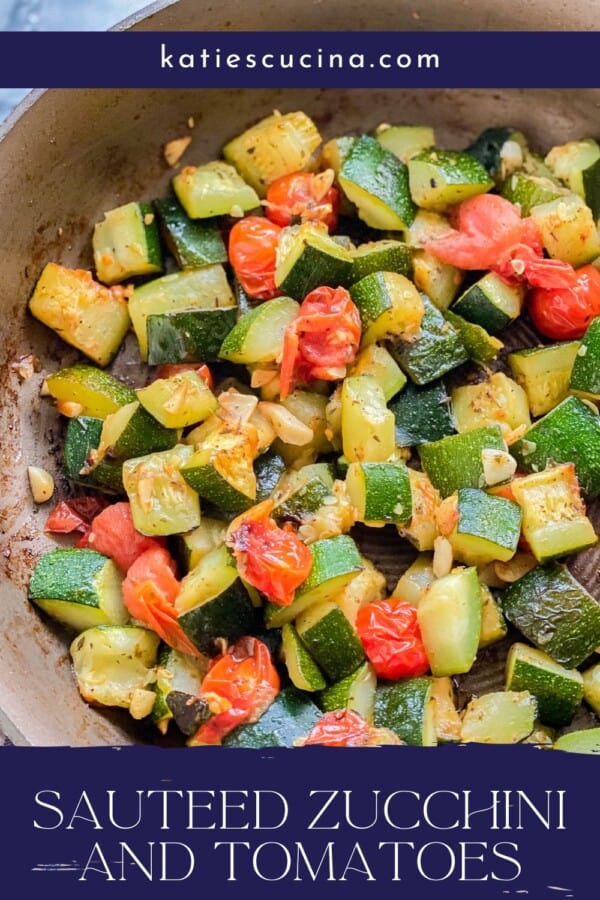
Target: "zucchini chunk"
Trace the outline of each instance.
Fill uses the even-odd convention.
[[[255,623],[255,612],[247,591],[240,578],[229,550],[223,545],[209,552],[200,561],[182,580],[180,592],[175,602],[179,624],[195,646],[206,655],[213,656],[219,653],[221,638],[231,643],[251,631]]]
[[[274,497],[275,502],[274,517],[278,520],[291,520],[304,521],[317,513],[322,506],[326,497],[332,497],[334,480],[331,464],[325,463],[316,463],[305,466],[297,470],[292,470],[285,472],[277,485]]]
[[[69,628],[79,631],[98,625],[122,625],[128,621],[129,615],[123,603],[121,591],[122,575],[114,562],[96,551],[82,548],[54,549],[42,556],[36,563],[29,585],[29,598],[46,613]]]
[[[434,582],[432,554],[425,552],[421,552],[399,578],[393,592],[393,597],[400,598],[413,606],[417,607],[425,591]]]
[[[348,376],[343,382],[341,399],[342,407],[342,442],[344,455],[349,461],[382,462],[388,460],[395,450],[395,423],[394,414],[387,408],[383,391],[372,375]]]
[[[410,447],[435,441],[452,434],[457,430],[450,399],[444,382],[440,379],[419,387],[409,382],[404,390],[388,405],[395,417],[395,439],[397,447]]]
[[[546,177],[527,173],[523,171],[518,171],[509,176],[504,183],[501,193],[508,200],[519,207],[523,218],[529,216],[533,207],[555,200],[568,193],[567,189],[563,188],[555,181]]]
[[[213,362],[217,360],[222,343],[237,321],[237,307],[232,306],[223,308],[181,310],[154,315],[150,314],[146,320],[148,351],[148,364],[159,365],[164,363],[197,362]]]
[[[100,443],[103,424],[101,419],[84,416],[80,416],[68,420],[63,449],[63,467],[65,475],[73,483],[107,492],[123,493],[122,468],[119,462],[106,459],[91,467],[90,462]]]
[[[461,674],[469,671],[475,660],[479,644],[482,613],[481,591],[476,569],[459,567],[447,575],[435,580],[424,592],[417,607],[417,616],[423,642],[433,676],[443,676]]]
[[[485,168],[473,156],[458,151],[427,149],[409,159],[408,166],[410,193],[414,202],[422,209],[439,211],[475,195],[487,192],[495,185]]]
[[[564,566],[554,562],[546,566],[538,566],[508,587],[502,594],[502,606],[506,618],[521,631],[523,635],[539,649],[547,653],[558,663],[569,668],[578,667],[600,644],[600,605],[571,574]]]
[[[435,143],[435,133],[433,128],[429,126],[410,126],[380,125],[375,132],[375,137],[383,146],[405,163],[413,156],[424,150],[434,147]]]
[[[524,741],[534,730],[537,711],[537,703],[530,691],[524,691],[499,691],[485,694],[470,701],[463,715],[461,734],[461,741],[465,743],[512,744]]]
[[[396,340],[391,344],[390,351],[402,369],[415,384],[421,385],[430,383],[469,360],[468,354],[459,334],[427,297],[423,294],[422,299],[424,313],[420,323],[419,331],[413,338],[407,341],[400,336],[400,340]]]
[[[297,616],[295,624],[298,635],[313,658],[331,681],[336,681],[354,672],[365,659],[363,646],[356,632],[338,605],[332,600],[325,600],[314,603]]]
[[[544,161],[554,175],[567,185],[572,191],[582,197],[587,203],[587,194],[586,187],[589,187],[594,175],[597,170],[596,165],[600,160],[600,147],[594,139],[583,139],[585,140],[570,141],[564,144],[555,146],[547,153]]]
[[[153,685],[156,675],[157,656],[160,639],[156,633],[145,628],[135,626],[101,625],[85,630],[71,642],[70,653],[81,696],[88,702],[101,705],[127,708],[135,719],[144,718],[152,712],[155,700]]]
[[[216,219],[204,219],[196,220],[190,219],[175,196],[154,200],[153,206],[157,214],[165,241],[179,268],[198,268],[217,263],[226,263],[228,259],[226,248]]]
[[[202,497],[228,513],[239,513],[249,508],[256,499],[257,484],[253,464],[255,453],[255,447],[247,434],[218,430],[209,435],[197,448],[181,468],[181,475],[190,487]]]
[[[433,549],[435,539],[439,533],[436,521],[436,512],[440,504],[440,493],[432,484],[426,473],[409,468],[412,498],[412,516],[409,525],[397,526],[399,534],[407,539],[420,551],[427,551]]]
[[[292,623],[286,623],[282,629],[282,654],[291,682],[296,688],[310,692],[319,691],[326,687],[326,681],[322,672],[307,648],[301,640],[295,627]]]
[[[570,732],[562,735],[554,742],[553,749],[569,752],[588,754],[600,754],[600,727]]]
[[[107,459],[121,461],[159,451],[171,449],[177,442],[177,431],[163,426],[144,409],[138,400],[121,407],[118,411],[107,416],[103,423],[100,443],[97,451],[92,460],[93,466]]]
[[[435,711],[436,735],[438,742],[456,741],[460,740],[461,726],[461,718],[456,706],[455,690],[453,680],[446,676],[432,678],[433,684],[432,693]]]
[[[78,364],[49,375],[46,381],[47,388],[51,396],[60,403],[73,403],[81,407],[79,415],[102,419],[124,406],[136,400],[135,392],[125,384],[115,378],[107,372],[88,365]]]
[[[320,692],[317,697],[317,702],[324,713],[338,709],[353,709],[369,722],[373,721],[375,697],[377,685],[377,678],[374,670],[369,661],[365,662],[348,675],[330,685]]]
[[[583,336],[578,350],[575,356],[569,384],[569,391],[577,396],[594,401],[600,400],[600,315],[592,320]]]
[[[408,467],[403,463],[369,462],[351,462],[346,475],[346,485],[348,494],[357,514],[357,521],[369,524],[382,525],[386,523],[408,524],[412,517],[412,495]]]
[[[511,446],[511,453],[517,461],[519,468],[528,473],[543,470],[550,464],[573,463],[581,489],[588,498],[592,498],[600,494],[600,417],[585,402],[574,396],[569,396],[529,428],[524,437]]]
[[[527,395],[521,386],[501,372],[492,373],[486,380],[476,384],[462,385],[452,391],[452,404],[458,432],[465,433],[489,425],[499,425],[504,436],[508,437],[512,431],[522,426],[530,427],[531,423]]]
[[[396,272],[411,280],[413,272],[411,249],[408,245],[396,240],[386,239],[362,244],[350,251],[352,266],[348,283],[353,284],[370,274],[378,272]]]
[[[301,302],[312,290],[320,286],[336,287],[348,283],[352,266],[350,252],[330,236],[324,228],[309,223],[288,229],[283,233],[278,248],[275,275],[275,283],[281,292]]]
[[[568,669],[560,665],[544,652],[517,641],[511,647],[506,662],[506,691],[527,691],[534,696],[537,702],[539,719],[545,724],[556,727],[567,725],[573,718],[582,701],[584,690],[583,676],[575,669]]]
[[[345,195],[356,207],[360,218],[372,228],[383,230],[402,231],[411,225],[416,213],[416,207],[410,194],[407,167],[396,155],[386,148],[376,139],[367,135],[363,135],[356,139],[349,149],[338,174],[338,181]]]
[[[152,535],[168,535],[181,533],[197,527],[200,522],[200,507],[198,495],[188,486],[181,473],[181,467],[193,456],[193,448],[185,445],[178,445],[169,450],[127,460],[123,466],[123,483],[130,502],[132,515],[135,528],[143,534]]]
[[[362,347],[390,338],[401,338],[407,341],[416,340],[425,311],[423,300],[412,282],[402,275],[394,272],[377,272],[366,276],[350,287],[350,295],[360,314],[363,332]]]
[[[583,697],[586,702],[597,715],[600,714],[600,663],[597,663],[582,671],[583,681]]]
[[[532,207],[530,214],[539,227],[543,245],[550,257],[561,259],[577,268],[593,261],[600,253],[600,238],[592,211],[578,194],[568,194],[551,201]]]
[[[493,272],[489,272],[480,278],[472,285],[453,303],[451,308],[452,312],[477,325],[494,335],[506,327],[520,315],[522,307],[525,291],[522,285],[509,285]]]
[[[186,166],[174,176],[172,182],[174,191],[186,213],[192,219],[204,219],[218,216],[237,215],[254,209],[260,206],[260,200],[254,189],[242,179],[234,167],[222,161],[218,160],[198,166]]]
[[[452,435],[431,443],[420,445],[419,452],[422,466],[434,486],[446,497],[463,488],[479,488],[485,484],[482,451],[487,449],[501,451],[505,451],[506,447],[500,426],[496,424],[478,428],[462,434]]]
[[[426,677],[413,677],[387,683],[380,683],[376,688],[373,718],[374,727],[391,729],[406,744],[414,746],[433,746],[437,744],[435,713],[433,694],[433,679]]]
[[[565,464],[515,479],[511,485],[514,498],[523,510],[523,535],[534,557],[541,563],[594,546],[598,539],[591,522],[587,516],[585,505],[581,497],[579,485],[573,464]]]
[[[147,321],[149,316],[161,315],[165,313],[200,309],[207,310],[236,307],[235,300],[222,265],[216,264],[197,269],[190,269],[163,276],[135,289],[129,302],[129,309],[132,323],[138,340],[141,358],[146,361],[148,354]]]
[[[254,723],[240,726],[223,739],[223,746],[258,749],[268,747],[292,747],[308,734],[321,716],[321,711],[308,695],[298,690],[292,685],[281,690],[264,714]]]
[[[132,277],[153,274],[161,271],[163,267],[162,254],[158,228],[152,208],[146,203],[131,202],[104,213],[104,219],[95,225],[92,240],[94,262],[98,279],[109,286]]]
[[[144,408],[162,425],[167,428],[178,429],[202,422],[217,409],[218,403],[216,398],[204,380],[194,371],[184,371],[167,378],[157,379],[146,387],[136,391],[137,397]]]
[[[117,353],[130,326],[130,314],[126,300],[127,289],[117,286],[109,288],[94,281],[90,272],[80,269],[72,269],[53,263],[47,263],[38,280],[29,303],[29,309],[33,316],[53,330],[67,343],[73,346],[101,367],[107,366]]]
[[[447,536],[453,549],[454,557],[469,566],[483,566],[496,560],[506,561],[512,558],[516,552],[521,532],[522,511],[518,504],[505,498],[491,495],[479,489],[466,488],[458,491],[453,509],[456,520],[453,528]],[[451,503],[455,498],[449,499],[444,503]]]
[[[403,389],[407,382],[406,377],[397,364],[387,349],[377,344],[370,344],[359,353],[354,364],[350,367],[348,374],[353,376],[364,375],[372,375],[383,390],[384,397],[387,403]]]
[[[485,128],[472,143],[466,148],[465,152],[477,160],[496,181],[501,181],[507,176],[507,166],[520,168],[527,150],[527,142],[525,136],[519,131],[511,126]]]
[[[227,523],[217,519],[202,515],[200,523],[197,527],[190,531],[178,534],[173,537],[173,541],[176,557],[182,569],[186,573],[197,566],[201,559],[211,551],[224,543],[227,530]]]
[[[501,605],[487,585],[480,583],[482,599],[482,613],[481,628],[479,642],[479,649],[486,647],[500,640],[506,636],[508,629],[507,624],[502,611]]]
[[[260,121],[226,144],[223,149],[223,155],[226,161],[235,167],[245,181],[255,189],[260,198],[264,198],[268,187],[272,182],[286,175],[306,169],[314,152],[321,143],[321,137],[313,121],[302,111],[283,114],[276,112]]]
[[[298,303],[289,297],[279,297],[259,305],[242,315],[225,337],[219,351],[219,357],[233,362],[248,365],[274,362],[281,356],[286,329],[298,315],[299,307]]]
[[[499,353],[503,349],[504,345],[499,339],[489,334],[484,328],[461,317],[450,310],[445,310],[444,316],[460,337],[470,359],[477,363],[484,365],[496,359]]]
[[[580,346],[579,340],[520,349],[508,355],[508,363],[514,378],[524,389],[528,399],[531,415],[537,418],[547,413],[565,399],[568,394],[572,369]]]

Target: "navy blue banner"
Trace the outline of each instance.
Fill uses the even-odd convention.
[[[570,32],[397,32],[368,32],[138,32],[0,33],[0,85],[13,88],[34,87],[191,87],[278,87],[449,88],[473,87],[486,88],[579,88],[600,87],[600,70],[597,63],[600,33]]]
[[[417,748],[258,750],[128,748],[84,749],[5,749],[0,753],[3,827],[0,861],[5,897],[12,886],[19,895],[103,900],[107,898],[167,898],[182,884],[190,896],[233,898],[245,893],[266,900],[288,898],[374,898],[402,896],[424,900],[503,900],[507,897],[584,899],[595,895],[597,856],[593,850],[600,796],[597,758],[527,747],[470,747]]]

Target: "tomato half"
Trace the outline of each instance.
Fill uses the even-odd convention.
[[[91,548],[110,557],[126,573],[136,559],[143,553],[149,549],[164,546],[164,540],[151,537],[142,534],[134,528],[130,504],[124,501],[110,505],[103,510],[93,519],[91,527],[79,545]]]
[[[482,194],[468,199],[457,206],[454,212],[454,220],[457,228],[454,232],[425,244],[425,249],[444,263],[451,264],[465,270],[492,270],[509,283],[525,283],[531,286],[563,288],[575,283],[575,274],[572,266],[560,260],[551,260],[543,258],[543,248],[537,223],[530,217],[522,219],[518,208],[503,197],[492,194]]]
[[[279,294],[275,284],[276,255],[282,228],[268,219],[258,216],[248,216],[236,222],[230,232],[228,248],[229,260],[242,287],[251,297],[258,299],[269,299]]]
[[[254,722],[265,712],[279,692],[280,680],[272,661],[269,648],[261,641],[249,635],[241,638],[224,653],[213,661],[201,684],[200,697],[207,701],[213,715],[197,732],[195,738],[202,743],[215,744],[236,727],[245,722]]]
[[[281,398],[285,399],[296,382],[309,382],[316,379],[337,380],[345,377],[347,365],[355,360],[361,337],[361,322],[360,315],[347,290],[341,287],[335,288],[323,286],[317,288],[308,294],[301,305],[297,318],[288,326],[285,333],[281,367],[280,384]]]
[[[365,746],[369,744],[371,739],[371,729],[367,721],[357,712],[351,709],[337,709],[324,714],[316,723],[302,742],[303,746],[315,744],[334,747],[351,746]]]
[[[569,340],[581,338],[593,318],[600,315],[600,274],[591,264],[576,270],[576,285],[570,287],[551,289],[537,287],[530,292],[527,302],[529,314],[536,329],[544,336],[554,340]]]
[[[227,544],[232,548],[240,576],[264,594],[274,603],[284,606],[292,603],[295,590],[308,578],[312,565],[312,555],[309,549],[297,536],[289,523],[280,528],[270,516],[273,506],[273,500],[267,500],[255,506],[234,520],[228,529]]]
[[[339,192],[333,185],[334,173],[332,169],[318,174],[303,172],[297,172],[279,178],[268,187],[266,198],[266,214],[271,221],[281,226],[300,224],[305,222],[325,224],[329,231],[334,231],[337,225],[340,199]]]
[[[47,519],[44,531],[51,533],[64,533],[81,532],[85,535],[89,532],[93,518],[101,512],[107,505],[107,501],[103,498],[91,496],[82,496],[59,502],[54,507]]]
[[[177,613],[174,604],[180,589],[180,584],[175,575],[176,567],[174,560],[165,548],[157,546],[148,549],[137,558],[130,567],[122,585],[124,603],[132,617],[138,619],[160,636],[163,641],[173,648],[196,657],[202,655],[183,631],[177,620]]]
[[[378,677],[392,680],[404,677],[422,675],[429,670],[429,665],[419,628],[416,609],[408,603],[398,598],[371,602],[360,608],[356,620],[356,629],[368,657]]]

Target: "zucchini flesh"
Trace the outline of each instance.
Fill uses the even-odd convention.
[[[158,230],[155,216],[149,204],[132,202],[104,213],[104,219],[95,225],[92,242],[96,270],[99,280],[106,284],[115,284],[131,277],[153,274],[161,271],[163,266]]]
[[[369,722],[373,721],[375,695],[377,684],[377,678],[374,670],[369,662],[365,662],[354,671],[345,677],[327,687],[318,694],[317,701],[321,709],[325,712],[346,708],[355,710]]]
[[[471,669],[478,650],[482,614],[481,593],[476,568],[471,567],[454,570],[447,575],[435,580],[425,591],[417,607],[417,615],[422,638],[432,674],[436,676],[456,675],[467,672]]]
[[[151,366],[167,363],[204,362],[212,362],[217,360],[222,343],[235,325],[237,318],[237,307],[231,306],[226,308],[200,309],[188,309],[147,316],[146,323],[148,350],[148,362]]]
[[[471,566],[477,565],[481,566],[496,560],[507,561],[513,556],[517,549],[521,531],[522,511],[518,504],[510,500],[488,494],[482,490],[467,488],[458,491],[456,506],[457,522],[448,537],[453,549],[455,558]]]
[[[582,198],[576,194],[570,194],[536,206],[531,209],[531,215],[539,227],[544,248],[552,258],[557,258],[569,263],[576,268],[591,262],[600,254],[600,241],[593,213]]]
[[[512,645],[507,658],[506,669],[506,691],[528,691],[536,698],[538,710],[538,717],[543,723],[557,727],[567,725],[573,718],[583,698],[584,686],[582,675],[575,669],[567,669],[557,663],[549,656],[541,651],[518,641]]]
[[[461,740],[466,743],[472,742],[498,744],[513,744],[524,740],[533,732],[537,710],[536,699],[527,691],[500,691],[486,694],[470,701],[466,708],[462,721]]]
[[[499,425],[488,425],[462,434],[452,435],[428,444],[422,444],[419,448],[422,467],[444,498],[460,489],[469,487],[478,488],[484,484],[484,468],[482,458],[482,450],[487,449],[502,451],[506,449]]]
[[[473,157],[467,154],[454,151],[428,149],[412,157],[408,162],[408,170],[411,196],[416,204],[423,209],[439,211],[477,194],[484,193],[494,186],[485,168]]]
[[[181,475],[180,469],[193,454],[193,448],[185,445],[178,445],[172,449],[128,460],[123,464],[123,481],[131,506],[132,517],[137,530],[148,535],[170,535],[187,531],[198,526],[200,522],[200,507],[198,495],[190,488]]]
[[[424,314],[424,303],[413,283],[401,274],[390,272],[377,272],[366,276],[351,287],[350,294],[359,311],[363,330],[362,339],[363,347],[388,338],[401,338],[407,341],[415,339],[419,331]]]
[[[282,654],[291,681],[296,688],[310,692],[324,689],[326,685],[325,679],[317,664],[298,636],[296,629],[292,623],[286,623],[282,629]]]
[[[173,189],[188,216],[192,219],[202,219],[225,215],[238,215],[242,212],[253,210],[260,205],[260,200],[252,187],[244,182],[233,166],[221,161],[213,161],[200,166],[185,166],[173,179]]]
[[[513,431],[521,426],[530,427],[531,421],[526,393],[520,385],[501,372],[492,373],[486,380],[473,385],[459,386],[452,391],[452,404],[458,432],[463,433],[488,425],[498,424],[506,437]]]
[[[412,340],[407,341],[403,339],[395,341],[391,348],[392,354],[402,369],[415,384],[421,385],[430,383],[468,360],[468,353],[458,333],[428,298],[424,295],[422,298],[424,314],[421,320],[419,330]]]
[[[509,354],[508,361],[513,377],[524,389],[528,399],[531,415],[537,418],[547,413],[565,399],[568,393],[571,374],[580,345],[578,341],[558,343],[522,349]]]
[[[63,463],[65,475],[74,483],[104,491],[122,493],[123,489],[121,465],[116,461],[102,460],[91,469],[90,464],[94,452],[99,447],[103,425],[103,420],[85,416],[69,419],[66,432],[63,453]]]
[[[359,217],[372,228],[397,231],[406,229],[413,222],[416,212],[416,207],[410,194],[407,167],[391,152],[375,139],[367,135],[363,135],[355,140],[345,158],[338,175],[339,183],[347,198],[356,205]]]
[[[210,264],[227,262],[227,251],[216,220],[211,219],[193,220],[189,218],[176,197],[154,200],[153,206],[157,213],[165,240],[180,269],[189,268],[200,268]]]
[[[205,381],[194,371],[179,372],[169,378],[157,379],[145,388],[139,389],[136,393],[141,404],[157,421],[167,428],[177,429],[196,424],[205,420],[217,407],[217,400]]]
[[[382,462],[388,460],[395,450],[395,438],[394,434],[395,422],[393,413],[387,408],[383,391],[372,375],[348,376],[343,382],[341,402],[342,406],[342,442],[344,455],[349,461]]]
[[[219,351],[219,357],[236,363],[251,364],[275,362],[282,352],[285,331],[298,315],[299,306],[296,301],[288,297],[279,297],[259,305],[242,316],[225,337]]]
[[[102,419],[136,399],[135,392],[125,384],[106,372],[89,365],[79,364],[61,370],[48,376],[46,383],[48,391],[53,398],[60,402],[74,403],[81,407],[80,415]]]

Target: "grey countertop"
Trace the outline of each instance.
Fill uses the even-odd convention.
[[[100,31],[108,29],[146,5],[146,0],[65,0],[0,0],[0,29],[4,31]],[[43,85],[33,85],[29,88],[17,89],[0,88],[0,121],[4,120],[14,107],[28,92],[33,87],[43,87]]]

